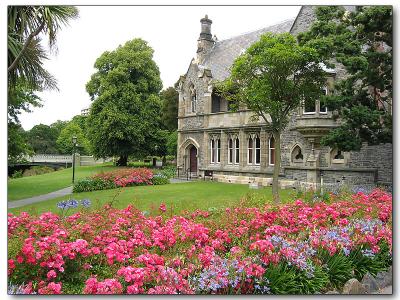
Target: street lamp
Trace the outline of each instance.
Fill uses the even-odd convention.
[[[73,161],[72,166],[73,168],[72,183],[74,183],[75,165],[75,153],[76,151],[77,137],[75,136],[72,137],[73,149]]]

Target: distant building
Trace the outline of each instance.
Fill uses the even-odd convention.
[[[83,116],[87,116],[89,113],[89,108],[86,108],[81,110],[81,115]]]
[[[185,75],[181,76],[178,82],[179,100],[178,125],[178,150],[177,163],[183,173],[191,172],[191,175],[202,177],[211,170],[216,181],[241,183],[258,182],[264,185],[271,185],[275,156],[275,141],[270,130],[262,119],[255,122],[251,121],[252,112],[247,109],[232,112],[227,101],[213,92],[213,84],[228,77],[230,73],[229,69],[235,59],[253,43],[257,41],[263,33],[269,32],[278,33],[288,32],[295,35],[308,29],[315,17],[313,7],[304,5],[296,18],[259,30],[224,40],[216,40],[211,33],[211,21],[207,15],[200,20],[201,28],[196,57],[192,59]],[[320,138],[340,124],[332,118],[332,112],[320,104],[319,99],[315,99],[315,104],[301,107],[292,113],[290,123],[281,136],[282,161],[280,180],[282,186],[300,183],[309,186],[318,187],[322,176],[325,184],[334,184],[340,182],[357,185],[378,184],[392,184],[392,144],[383,144],[375,146],[364,145],[360,152],[345,152],[320,145]],[[330,93],[335,80],[344,76],[344,69],[338,67],[334,70],[326,70],[329,75],[323,93]]]

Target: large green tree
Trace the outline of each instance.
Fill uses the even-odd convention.
[[[165,90],[161,91],[160,96],[162,103],[161,117],[161,121],[163,125],[167,130],[172,131],[177,130],[178,126],[178,119],[177,121],[178,113],[178,99],[179,95],[174,87],[170,87]]]
[[[235,101],[236,105],[235,109],[243,105],[254,112],[254,117],[263,119],[268,129],[272,131],[275,141],[275,159],[273,175],[273,197],[275,202],[279,202],[278,183],[278,178],[281,162],[281,151],[280,147],[281,133],[287,126],[290,114],[304,101],[315,101],[320,95],[322,87],[326,80],[324,72],[321,68],[318,54],[313,48],[306,46],[299,46],[293,36],[287,33],[281,34],[272,34],[268,33],[261,36],[260,40],[251,45],[245,52],[235,60],[231,69],[231,76],[223,83],[216,86],[228,100]]]
[[[315,48],[323,59],[326,65],[333,67],[339,63],[344,67],[347,74],[345,78],[336,81],[333,94],[322,99],[329,108],[337,112],[336,117],[341,118],[341,124],[338,128],[331,131],[321,140],[322,144],[338,148],[345,151],[359,150],[363,142],[374,144],[392,142],[392,50],[393,42],[392,31],[393,19],[391,6],[361,6],[350,12],[339,6],[322,6],[315,10],[317,19],[312,25],[309,31],[298,35],[299,44],[308,45]]]
[[[56,142],[58,137],[58,133],[56,129],[44,124],[38,124],[40,125],[35,125],[32,129],[27,132],[27,139],[29,144],[33,150],[37,154],[56,154],[60,151],[58,151]]]
[[[155,152],[155,146],[153,142],[159,135],[161,102],[159,95],[162,85],[159,69],[153,59],[153,50],[143,39],[132,39],[112,52],[106,51],[96,60],[95,65],[97,72],[93,74],[86,86],[87,91],[93,101],[88,118],[88,136],[92,145],[94,154],[98,157],[119,156],[118,165],[127,165],[128,155],[139,157]]]

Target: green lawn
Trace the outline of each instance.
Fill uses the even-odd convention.
[[[8,180],[8,201],[12,201],[31,197],[44,194],[58,190],[72,185],[72,168],[69,168],[45,174]],[[87,166],[77,167],[75,170],[75,180],[77,180],[102,171],[108,171],[116,168],[110,163],[94,166]]]
[[[154,186],[141,186],[118,189],[80,193],[74,194],[71,197],[75,199],[79,199],[89,198],[92,203],[92,208],[96,208],[115,198],[114,203],[114,207],[123,208],[130,204],[132,204],[139,209],[148,211],[157,210],[161,203],[166,203],[168,209],[173,208],[173,213],[178,214],[183,210],[192,211],[196,209],[207,210],[211,208],[219,208],[235,206],[239,204],[241,199],[247,195],[248,201],[246,206],[254,206],[261,203],[271,202],[272,196],[272,192],[270,187],[265,188],[258,190],[250,190],[248,185],[233,184],[213,182],[195,181],[197,182],[171,184]],[[31,205],[13,209],[9,209],[9,212],[16,213],[26,211],[32,214],[39,214],[47,211],[60,212],[56,205],[59,201],[71,198],[69,197],[63,197]],[[293,190],[281,190],[281,199],[284,203],[295,198]],[[72,209],[68,214],[78,211],[78,209]]]

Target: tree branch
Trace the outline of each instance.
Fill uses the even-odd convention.
[[[43,29],[45,25],[45,21],[43,20],[41,24],[36,30],[31,33],[30,34],[25,42],[23,47],[21,51],[8,68],[8,72],[12,72],[17,66],[20,60],[26,51],[33,38],[39,34]]]

